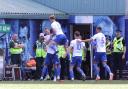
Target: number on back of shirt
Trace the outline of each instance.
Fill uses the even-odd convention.
[[[81,43],[77,43],[77,50],[81,50]]]
[[[101,39],[101,44],[99,45],[104,46],[105,42],[105,38],[103,36]]]
[[[105,43],[105,39],[106,38],[102,37],[101,42],[101,44],[104,44]]]

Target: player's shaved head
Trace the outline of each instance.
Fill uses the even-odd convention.
[[[103,29],[100,27],[95,28],[100,31]]]
[[[98,33],[102,31],[102,28],[101,27],[97,27],[96,30],[97,34]]]

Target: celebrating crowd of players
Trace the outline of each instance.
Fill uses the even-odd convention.
[[[86,75],[84,71],[81,69],[82,59],[83,55],[86,54],[86,49],[85,42],[96,42],[95,49],[94,57],[93,62],[93,66],[95,77],[96,80],[100,80],[100,67],[98,67],[100,62],[104,68],[106,72],[107,71],[109,75],[109,80],[113,80],[114,74],[116,74],[116,72],[113,74],[110,67],[114,64],[109,63],[111,64],[109,66],[107,63],[107,58],[109,54],[106,54],[106,50],[107,48],[109,52],[110,43],[106,48],[106,42],[107,43],[105,35],[102,33],[102,29],[101,27],[97,27],[96,30],[96,34],[89,39],[83,40],[81,38],[80,32],[75,32],[74,35],[74,39],[70,42],[70,46],[68,46],[69,42],[67,39],[65,34],[63,32],[60,23],[56,21],[56,19],[54,15],[52,15],[48,18],[51,22],[51,27],[50,31],[47,27],[44,31],[44,32],[39,34],[39,38],[36,42],[34,46],[35,51],[36,55],[36,75],[37,79],[44,80],[47,76],[51,76],[53,73],[53,81],[61,80],[60,79],[62,74],[63,76],[67,70],[69,73],[70,80],[74,80],[75,79],[74,75],[74,67],[76,67],[76,71],[77,71],[81,74],[79,75],[80,79],[84,80],[86,79]],[[124,39],[120,36],[114,39],[114,54],[117,60],[115,61],[116,65],[113,70],[122,70],[118,64],[120,63],[117,61],[125,58],[125,44]],[[15,47],[13,43],[12,43],[10,47],[14,48]],[[117,35],[119,35],[120,31],[117,31]],[[16,55],[12,53],[13,58]],[[23,46],[19,46],[20,50]],[[71,59],[71,61],[67,60],[70,59]],[[70,65],[65,65],[65,64],[69,64]],[[42,68],[42,64],[43,62],[43,66]],[[119,43],[120,47],[118,45]],[[66,62],[68,63],[63,63]]]

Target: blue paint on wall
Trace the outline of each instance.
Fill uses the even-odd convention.
[[[34,50],[33,52],[33,47],[36,41],[37,37],[37,32],[36,25],[36,21],[32,20],[29,20],[30,32],[29,46],[30,47],[29,52],[31,56],[35,57]]]

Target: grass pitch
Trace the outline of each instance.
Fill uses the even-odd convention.
[[[98,81],[92,80],[81,81],[77,80],[73,81],[68,80],[64,81],[55,82],[51,81],[0,81],[0,89],[128,89],[128,81],[126,80],[118,80],[114,81],[113,79],[113,81],[103,80]]]

